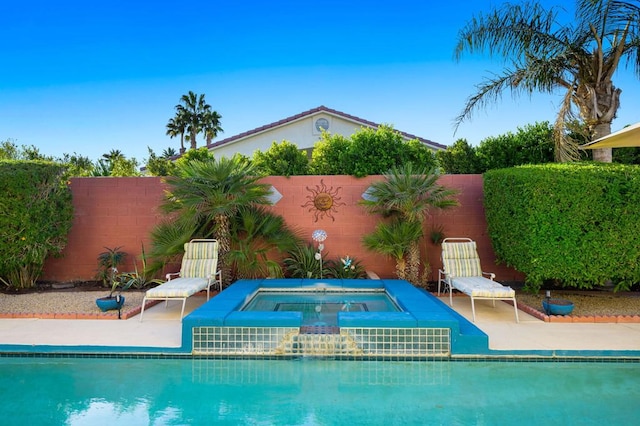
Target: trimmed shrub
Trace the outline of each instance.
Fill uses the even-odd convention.
[[[592,163],[575,163],[571,164],[549,164],[488,171],[484,176],[484,192],[487,223],[494,250],[499,260],[526,274],[528,288],[537,291],[545,280],[553,280],[567,287],[590,288],[614,281],[616,290],[629,289],[631,285],[640,281],[640,171],[637,167],[614,164]]]
[[[73,209],[71,191],[63,177],[65,173],[65,167],[59,164],[41,161],[0,161],[0,243],[0,280],[9,286],[16,288],[32,287],[40,276],[46,258],[50,255],[58,255],[66,245],[68,233],[71,227],[73,216]]]

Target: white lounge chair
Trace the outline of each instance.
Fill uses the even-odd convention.
[[[495,300],[511,300],[513,303],[516,321],[519,322],[517,305],[515,297],[515,291],[511,288],[494,281],[495,274],[483,272],[481,268],[480,261],[476,248],[476,243],[468,238],[445,238],[442,243],[442,255],[443,269],[439,270],[438,295],[440,294],[441,284],[444,284],[444,290],[449,292],[450,305],[453,306],[452,290],[455,289],[471,297],[472,316],[475,323],[475,310],[474,299],[492,300],[495,308]]]
[[[142,322],[146,300],[165,300],[167,305],[169,300],[182,300],[181,320],[183,316],[187,298],[206,289],[208,301],[210,296],[210,287],[217,282],[221,292],[222,288],[221,274],[217,271],[218,255],[218,241],[210,239],[194,239],[184,245],[185,252],[182,259],[181,270],[177,273],[167,274],[167,282],[147,291],[143,300],[140,318]],[[173,279],[174,275],[179,277]]]

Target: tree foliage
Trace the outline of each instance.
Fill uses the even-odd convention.
[[[39,161],[12,161],[0,160],[0,232],[2,236],[0,246],[0,281],[12,287],[19,288],[32,287],[41,274],[45,259],[51,255],[58,255],[65,246],[73,217],[73,208],[70,189],[66,180],[64,167],[55,163]]]
[[[488,170],[511,167],[527,164],[542,164],[554,161],[554,153],[553,128],[547,121],[524,126],[523,128],[518,127],[515,133],[508,132],[505,134],[486,138],[481,141],[478,147],[473,147],[464,139],[459,140],[445,150],[436,153],[437,158],[440,165],[446,173],[455,174],[468,174],[483,173]]]
[[[500,136],[486,138],[480,144],[476,152],[483,171],[527,164],[540,164],[554,161],[553,128],[547,121],[533,125],[527,125],[523,128],[518,128],[515,134],[510,132]]]
[[[458,124],[469,118],[474,110],[498,99],[504,91],[510,91],[513,95],[530,94],[535,92],[554,93],[559,90],[565,93],[554,126],[555,154],[558,161],[579,159],[577,144],[571,140],[567,125],[579,118],[587,125],[593,138],[597,139],[610,133],[611,124],[620,105],[621,90],[613,85],[613,78],[621,62],[634,68],[636,76],[640,76],[640,3],[636,0],[627,1],[613,0],[576,0],[575,18],[564,26],[559,19],[561,7],[544,8],[538,1],[524,1],[517,3],[507,3],[486,13],[475,16],[459,31],[455,54],[458,60],[466,53],[486,52],[493,57],[502,57],[506,63],[502,73],[486,79],[478,87],[478,92],[468,99],[462,112],[456,119]],[[611,149],[594,150],[594,159],[611,162]]]
[[[166,176],[171,175],[176,173],[177,166],[173,160],[171,155],[166,155],[164,152],[162,155],[158,156],[152,149],[148,147],[149,157],[146,163],[146,174],[153,176]]]
[[[306,153],[302,151],[294,144],[284,139],[281,143],[273,142],[270,148],[264,152],[257,150],[254,152],[252,160],[257,172],[263,175],[283,176],[302,175],[308,174],[309,161]]]
[[[445,173],[452,174],[475,174],[483,172],[475,147],[471,146],[466,139],[459,139],[452,145],[441,151],[436,152],[436,156],[438,163]]]
[[[317,175],[349,175],[349,154],[351,143],[350,139],[338,134],[332,135],[327,132],[323,132],[320,141],[315,144],[312,154],[312,160],[309,166],[310,173]]]
[[[412,163],[417,167],[429,168],[435,165],[435,157],[431,150],[418,140],[406,142],[401,134],[390,126],[382,125],[376,130],[364,127],[357,131],[349,138],[339,135],[331,135],[327,133],[323,133],[321,140],[315,144],[310,169],[312,173],[328,175],[340,174],[361,177],[369,175],[383,174],[392,168],[408,163]]]

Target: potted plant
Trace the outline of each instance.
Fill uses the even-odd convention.
[[[117,268],[124,263],[127,253],[120,250],[121,246],[118,247],[114,248],[103,247],[107,250],[98,255],[98,269],[97,278],[103,282],[103,286],[106,287],[113,281],[115,268],[117,274]]]
[[[120,294],[114,295],[115,291],[119,288],[123,290],[131,286],[123,283],[118,275],[118,271],[117,267],[124,262],[127,254],[119,249],[122,247],[111,248],[105,247],[106,251],[98,254],[98,266],[99,264],[98,278],[102,280],[104,286],[110,285],[111,289],[109,296],[96,299],[96,305],[104,312],[110,310],[120,309],[124,304],[125,298]]]
[[[126,298],[120,293],[114,295],[116,290],[120,289],[120,291],[128,289],[132,284],[129,282],[121,280],[121,279],[116,268],[112,268],[110,282],[111,280],[111,290],[109,296],[103,297],[96,299],[96,305],[104,312],[115,309],[120,310],[124,304]]]

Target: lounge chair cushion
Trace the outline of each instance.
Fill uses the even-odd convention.
[[[147,290],[146,295],[147,298],[155,298],[159,299],[164,298],[186,298],[207,288],[208,280],[205,278],[179,278],[168,281],[157,287]]]
[[[482,277],[482,271],[479,258],[477,254],[475,241],[470,242],[454,243],[442,242],[442,259],[445,269],[451,276],[458,277]]]
[[[453,286],[458,290],[472,297],[485,298],[508,298],[515,297],[515,290],[492,280],[482,277],[457,277],[452,279]]]
[[[208,242],[189,243],[185,244],[185,252],[182,261],[180,276],[184,278],[202,278],[204,277],[211,278],[215,273],[217,265],[218,241]]]

